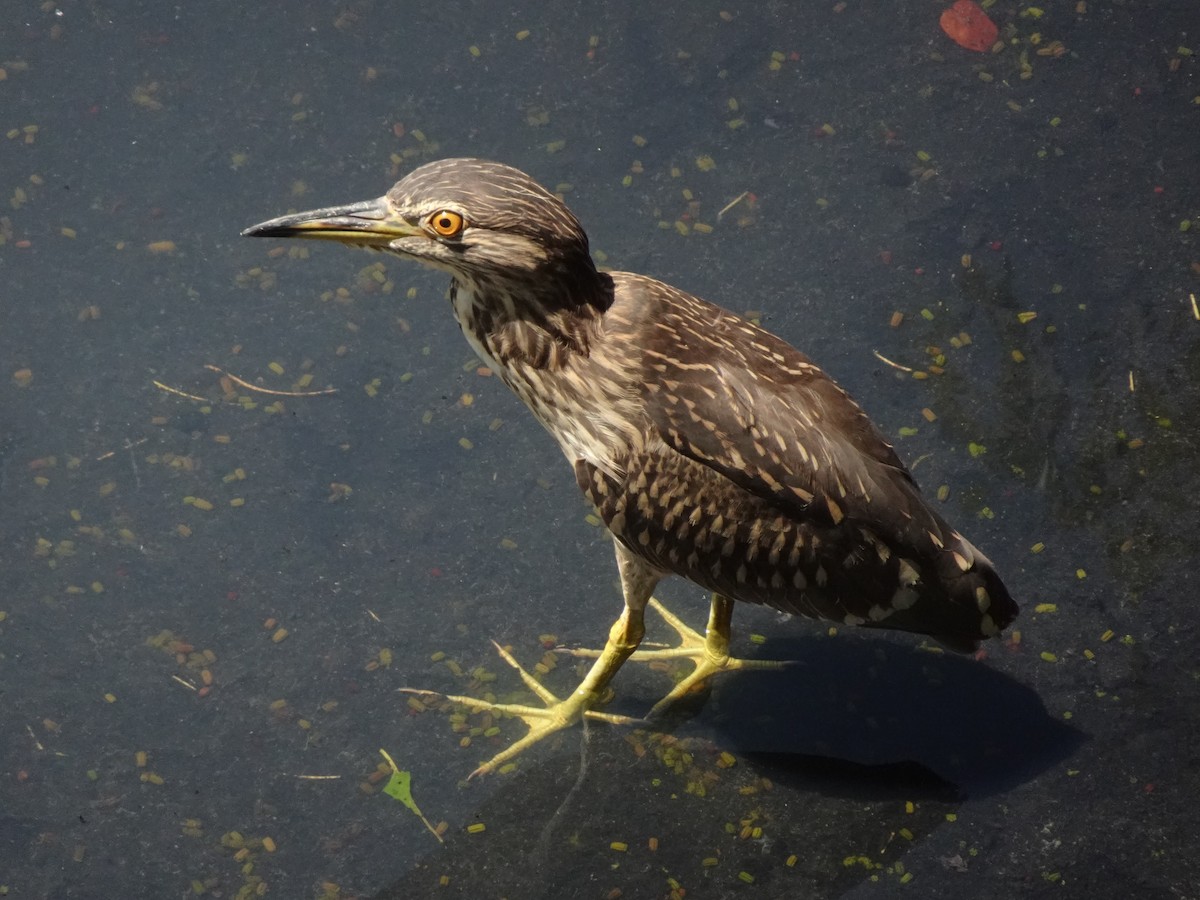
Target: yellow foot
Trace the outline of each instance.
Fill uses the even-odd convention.
[[[526,735],[475,769],[468,778],[491,773],[530,747],[554,733],[574,724],[584,717],[616,724],[642,724],[639,720],[589,709],[588,704],[596,699],[587,692],[577,691],[564,701],[560,699],[532,676],[502,647],[493,640],[497,651],[520,675],[527,688],[536,694],[544,704],[545,708],[514,704],[495,703],[460,695],[445,695],[426,690],[400,688],[401,691],[425,698],[444,698],[468,707],[475,711],[494,711],[521,719],[530,729]]]
[[[721,673],[749,669],[780,669],[793,665],[795,661],[757,660],[731,657],[728,652],[729,640],[729,624],[733,602],[717,594],[714,598],[706,636],[686,624],[655,599],[651,598],[648,603],[679,635],[679,646],[661,649],[639,650],[630,657],[631,661],[648,662],[679,659],[691,659],[694,663],[695,669],[675,685],[671,691],[653,706],[645,718],[650,719],[660,714],[673,702],[683,697],[713,676]],[[565,651],[572,655],[586,657],[596,657],[599,651],[580,649]]]

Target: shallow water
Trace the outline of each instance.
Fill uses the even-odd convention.
[[[636,4],[410,7],[368,3],[30,8],[0,39],[3,192],[0,255],[0,885],[13,897],[564,897],[885,896],[1194,896],[1199,670],[1194,657],[1200,318],[1194,120],[1198,78],[1187,3],[992,6],[1005,46],[993,55],[960,50],[939,31],[937,5],[785,7],[694,4],[668,15]],[[374,197],[421,161],[454,154],[500,158],[564,193],[603,264],[656,276],[761,321],[813,357],[858,398],[951,519],[993,558],[1024,608],[1015,629],[977,661],[933,652],[918,639],[738,611],[739,652],[801,662],[787,671],[731,677],[654,729],[579,728],[528,754],[514,773],[463,783],[470,770],[520,730],[472,716],[455,732],[450,709],[413,710],[397,687],[519,695],[520,681],[493,653],[494,638],[532,666],[553,642],[594,646],[621,607],[609,541],[591,522],[559,450],[496,379],[481,376],[447,309],[442,276],[341,248],[240,240],[241,228],[286,211]],[[630,665],[616,678],[613,710],[639,715],[665,690],[670,674]],[[412,776],[412,795],[446,844],[382,790],[382,747]],[[669,583],[660,595],[699,626],[707,600],[693,585]],[[577,677],[564,659],[545,681],[565,693]],[[284,398],[262,390],[337,392]]]

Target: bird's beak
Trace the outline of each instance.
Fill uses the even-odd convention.
[[[421,228],[396,215],[385,197],[372,200],[286,215],[246,228],[241,236],[326,239],[359,246],[383,247],[398,238],[425,234]]]

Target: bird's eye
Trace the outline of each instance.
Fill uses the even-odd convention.
[[[428,220],[429,227],[440,236],[451,238],[456,237],[462,232],[466,224],[463,216],[456,212],[449,210],[442,210],[433,214]]]

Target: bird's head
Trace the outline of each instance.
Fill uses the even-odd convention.
[[[596,281],[597,275],[589,253],[587,237],[578,221],[562,201],[518,169],[481,159],[457,158],[427,163],[410,173],[381,198],[287,215],[258,224],[241,232],[245,236],[325,239],[390,252],[447,271],[461,281],[498,284],[538,293],[550,290],[575,295]]]

